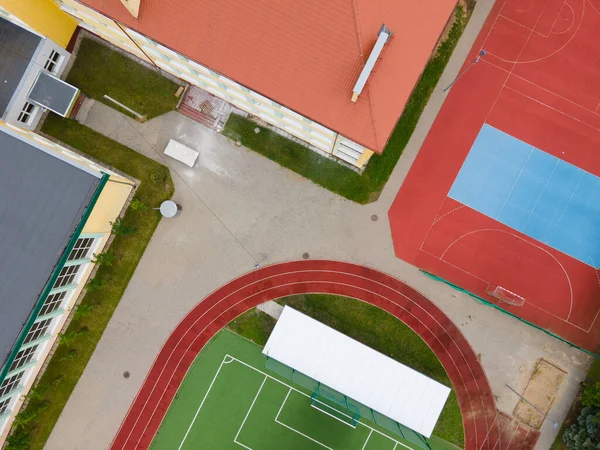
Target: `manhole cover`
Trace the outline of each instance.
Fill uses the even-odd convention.
[[[123,373],[123,377],[127,379],[128,378],[130,377],[130,372],[126,371]]]
[[[304,252],[306,253],[303,253],[302,258],[305,259],[305,260],[310,258],[310,254],[308,252]]]
[[[371,220],[373,221],[377,221],[378,219],[378,215],[375,215],[375,214],[371,216]]]

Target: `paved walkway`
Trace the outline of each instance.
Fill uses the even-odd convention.
[[[256,263],[263,265],[300,259],[305,251],[313,259],[333,259],[366,265],[390,274],[408,284],[433,301],[461,330],[473,346],[485,370],[500,410],[510,415],[518,400],[503,384],[509,384],[522,392],[539,358],[543,357],[569,372],[569,376],[552,408],[552,418],[559,421],[565,416],[584,376],[589,359],[583,354],[542,333],[478,303],[440,283],[433,282],[414,267],[394,257],[387,212],[444,99],[442,88],[437,87],[405,151],[378,202],[361,206],[345,200],[251,151],[236,146],[229,140],[174,112],[141,124],[99,103],[94,104],[85,120],[85,124],[170,167],[176,190],[174,199],[184,206],[183,214],[175,219],[161,222],[120,303],[48,442],[47,449],[107,449],[162,345],[179,322],[201,300],[220,286],[253,269]],[[491,6],[491,0],[481,0],[440,82],[445,87],[456,75]],[[200,157],[194,169],[162,156],[162,152],[171,137],[199,151]],[[548,449],[556,433],[551,424],[544,424],[539,447]],[[128,380],[123,377],[123,371],[131,372]]]
[[[461,409],[465,431],[465,449],[532,449],[538,436],[538,432],[517,426],[497,411],[492,391],[480,362],[464,336],[452,321],[428,299],[400,281],[383,273],[353,264],[321,260],[282,263],[252,272],[234,280],[211,294],[194,308],[177,326],[160,352],[111,446],[113,450],[148,448],[195,357],[209,340],[225,325],[239,315],[264,302],[287,296],[314,292],[342,294],[378,306],[401,320],[418,333],[438,357],[452,381]]]

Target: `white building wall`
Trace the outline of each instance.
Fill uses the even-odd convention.
[[[53,50],[61,55],[60,63],[52,74],[59,78],[63,72],[71,55],[64,49],[48,38],[44,38],[38,48],[11,101],[4,116],[4,120],[9,123],[14,124],[29,130],[35,129],[43,112],[43,108],[38,106],[28,125],[17,120],[21,112],[27,101],[28,95],[40,71],[45,70],[44,66]]]
[[[60,0],[62,9],[81,20],[80,25],[105,39],[145,60],[149,59],[162,69],[197,86],[276,127],[284,130],[290,134],[310,144],[324,152],[338,157],[343,160],[360,168],[366,164],[373,152],[339,135],[335,132],[223,76],[200,64],[185,57],[122,25],[120,26],[110,19],[73,0]],[[353,149],[362,149],[362,151],[352,151],[344,152],[345,147],[338,148],[335,143],[340,140],[351,142]],[[133,39],[137,45],[133,44],[129,38]]]

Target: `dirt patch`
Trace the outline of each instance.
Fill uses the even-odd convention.
[[[526,387],[523,397],[537,408],[542,414],[525,401],[521,400],[517,405],[512,415],[533,428],[539,429],[552,405],[563,381],[566,377],[567,373],[561,369],[544,359],[540,359]]]

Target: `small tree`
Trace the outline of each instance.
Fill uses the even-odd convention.
[[[124,235],[122,236],[130,235],[136,232],[138,230],[134,227],[126,225],[120,217],[113,222],[110,222],[112,228],[111,229],[112,233],[116,235]]]
[[[115,256],[113,252],[109,251],[106,252],[98,254],[94,254],[94,259],[92,262],[100,266],[105,266],[109,267],[112,266],[115,260]]]
[[[131,210],[137,211],[142,210],[147,210],[150,208],[145,203],[140,200],[136,198],[135,198],[131,201],[130,206]]]
[[[563,442],[572,450],[591,450],[600,449],[600,409],[588,406],[583,409],[577,418],[577,422],[570,426],[565,432],[563,436]]]

